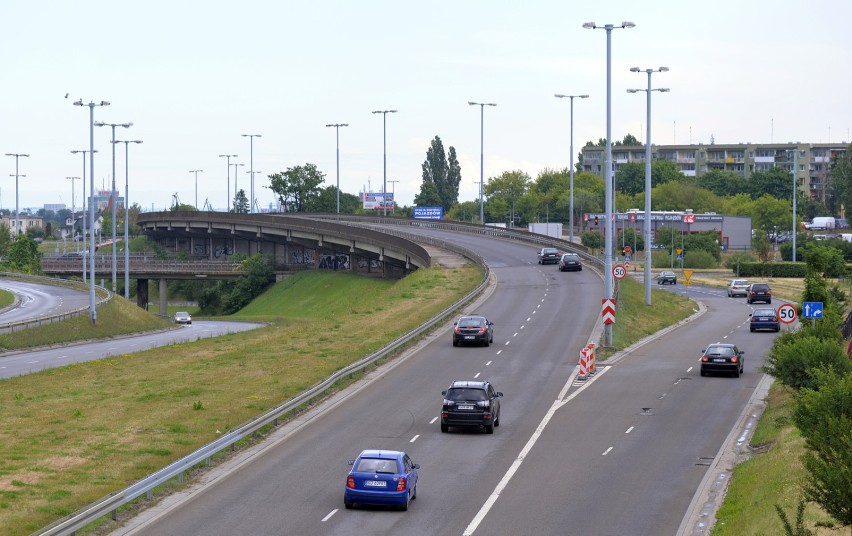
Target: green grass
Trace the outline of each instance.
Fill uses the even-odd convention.
[[[725,500],[717,515],[717,520],[712,531],[712,536],[752,536],[784,534],[784,529],[774,505],[780,505],[790,520],[794,520],[797,505],[802,496],[800,483],[807,473],[800,460],[805,451],[804,440],[792,423],[791,416],[794,406],[794,396],[789,388],[775,383],[770,390],[766,409],[759,422],[751,442],[755,454],[748,460],[738,465],[734,470]],[[809,504],[805,511],[805,525],[819,535],[838,534],[848,534],[848,531],[832,528],[830,517],[815,504]]]
[[[0,526],[4,534],[28,534],[73,511],[127,485],[210,442],[263,411],[289,399],[343,367],[372,352],[446,308],[481,282],[482,269],[470,265],[454,270],[422,269],[399,281],[314,272],[300,273],[278,284],[233,318],[270,322],[268,326],[250,334],[240,333],[56,368],[29,375],[0,380],[0,440],[4,451],[0,461]]]
[[[14,295],[8,291],[0,289],[0,310],[10,305],[14,302]]]

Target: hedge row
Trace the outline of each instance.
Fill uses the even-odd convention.
[[[754,277],[802,278],[805,277],[806,264],[799,262],[779,262],[775,263],[761,262],[739,262],[739,277],[745,278]],[[846,277],[852,276],[852,266],[847,265],[846,272]],[[732,270],[736,273],[736,267]]]

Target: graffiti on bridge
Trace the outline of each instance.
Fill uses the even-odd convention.
[[[320,256],[318,267],[319,269],[340,270],[350,270],[349,261],[349,255],[345,254],[327,254]]]

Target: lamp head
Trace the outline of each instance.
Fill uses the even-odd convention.
[[[582,94],[584,95],[579,95],[578,97],[583,99],[588,98],[589,98],[589,95],[587,94]]]
[[[622,23],[622,28],[631,28],[635,27],[635,23],[629,21],[625,21],[623,22]]]
[[[587,22],[583,24],[582,27],[586,29],[594,29],[598,26],[596,26],[595,22]]]
[[[660,71],[658,72],[668,72],[669,70],[669,68],[661,66],[658,70]]]
[[[626,91],[629,93],[636,93],[642,90],[636,89],[627,89]]]
[[[569,97],[568,95],[560,94],[555,94],[554,97],[559,98],[565,98]]]
[[[106,101],[102,101],[98,104],[101,106],[109,106],[110,104],[110,103]]]
[[[630,70],[632,72],[639,72],[642,70],[638,67],[631,67]]]
[[[670,89],[668,88],[659,88],[658,91],[663,92],[670,92]]]
[[[128,128],[130,127],[134,124],[131,122],[127,123],[123,123],[118,125],[119,126],[123,126],[121,127]]]
[[[137,144],[141,144],[144,142],[141,140],[133,140],[130,142]]]
[[[82,106],[84,105],[82,99],[80,99],[74,102],[73,101],[73,105],[78,106]]]

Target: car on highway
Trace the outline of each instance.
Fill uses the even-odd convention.
[[[414,463],[408,454],[402,451],[369,449],[362,451],[356,459],[347,461],[351,467],[347,476],[344,494],[344,505],[346,509],[351,509],[357,504],[388,506],[397,506],[404,511],[408,510],[410,501],[416,499],[419,464]]]
[[[771,300],[772,294],[769,285],[765,283],[751,283],[748,287],[746,297],[749,304],[760,301],[771,305]]]
[[[496,390],[489,381],[454,381],[447,390],[442,391],[443,399],[440,428],[442,433],[448,432],[450,427],[455,426],[483,428],[487,434],[493,434],[494,428],[500,425],[500,399],[504,394]]]
[[[560,259],[560,254],[558,249],[554,248],[542,248],[538,253],[538,263],[540,264],[559,263]]]
[[[452,337],[453,346],[458,346],[464,343],[473,343],[482,344],[486,346],[493,342],[493,329],[494,323],[490,321],[485,317],[480,315],[465,315],[455,322]]]
[[[564,253],[559,262],[559,271],[582,271],[582,263],[581,259],[579,255],[575,253]]]
[[[749,285],[749,281],[745,279],[732,279],[727,288],[727,296],[730,297],[743,296],[747,296],[747,289]]]
[[[180,324],[192,325],[192,319],[191,315],[187,312],[176,312],[174,319],[175,323]]]
[[[750,315],[749,327],[751,332],[754,332],[760,330],[770,330],[776,332],[780,332],[780,322],[778,318],[776,310],[771,308],[757,308]]]
[[[675,272],[671,271],[661,271],[657,276],[657,284],[660,285],[664,284],[668,284],[677,285],[677,278]]]
[[[714,372],[733,373],[734,377],[739,377],[744,371],[744,352],[740,350],[735,344],[716,343],[710,345],[702,352],[702,356],[700,360],[700,375],[705,376],[709,373]]]

